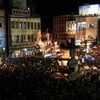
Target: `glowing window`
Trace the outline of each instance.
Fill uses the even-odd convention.
[[[88,35],[88,36],[89,39],[93,39],[95,37],[92,35]]]
[[[88,24],[89,29],[90,28],[93,28],[94,26],[94,24]]]

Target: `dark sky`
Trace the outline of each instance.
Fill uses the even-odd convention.
[[[50,28],[51,31],[52,29],[53,16],[67,14],[73,12],[76,14],[77,12],[78,14],[78,7],[84,4],[85,3],[90,3],[95,4],[93,3],[98,3],[98,0],[71,0],[73,1],[69,0],[32,0],[32,1],[36,7],[36,13],[40,14],[41,17],[42,31],[46,30],[46,28]],[[100,4],[100,1],[99,2]]]

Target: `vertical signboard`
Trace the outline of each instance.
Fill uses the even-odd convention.
[[[70,49],[70,56],[72,57],[76,56],[76,49]]]

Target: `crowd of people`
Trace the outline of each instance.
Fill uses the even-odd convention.
[[[63,100],[100,100],[100,73],[99,69],[90,69],[86,70],[82,69],[83,70],[78,71],[79,75],[77,79],[73,81],[70,80],[69,77],[70,68],[68,66],[62,67],[64,66],[59,66],[57,59],[41,58],[36,57],[32,56],[26,56],[28,57],[24,57],[8,58],[3,60],[0,64],[0,100],[56,100],[54,99]],[[60,76],[57,76],[56,72],[61,73]],[[64,75],[64,74],[69,74],[65,76]]]

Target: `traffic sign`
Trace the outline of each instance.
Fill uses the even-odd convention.
[[[72,68],[76,67],[78,64],[78,60],[74,58],[72,60],[71,58],[68,62],[68,66]]]
[[[78,77],[78,72],[72,72],[69,76],[69,80],[73,81],[77,79]]]

